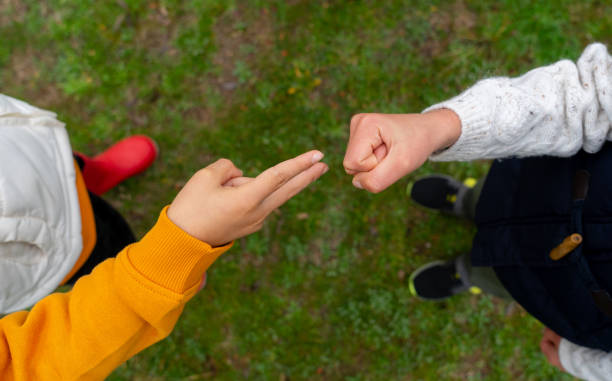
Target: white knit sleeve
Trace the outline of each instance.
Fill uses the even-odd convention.
[[[560,61],[552,65],[535,69],[517,78],[498,77],[483,80],[454,98],[430,107],[424,111],[443,108],[454,110],[461,119],[462,131],[459,140],[447,149],[431,156],[432,160],[449,161],[485,158],[520,157],[542,155],[571,156],[582,148],[591,153],[599,150],[606,140],[612,139],[611,125],[612,121],[612,58],[603,44],[593,44],[587,47],[576,64],[567,60]]]
[[[559,349],[560,362],[567,372],[578,378],[589,381],[607,381],[612,380],[612,353],[610,353],[599,350],[583,347],[575,344],[562,338]]]

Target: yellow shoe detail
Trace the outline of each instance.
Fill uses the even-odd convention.
[[[482,290],[479,288],[475,286],[471,286],[469,289],[469,292],[472,294],[477,295],[482,293]]]
[[[409,281],[409,290],[412,296],[418,296],[416,290],[415,286],[414,285],[412,277],[411,278]]]
[[[446,200],[450,203],[455,203],[457,199],[457,195],[456,194],[450,195],[450,194],[446,196]]]
[[[471,188],[472,188],[477,184],[477,180],[474,178],[473,178],[469,177],[471,178],[466,178],[463,183],[466,187]]]

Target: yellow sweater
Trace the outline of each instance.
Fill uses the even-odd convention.
[[[55,293],[41,300],[29,311],[16,312],[0,319],[0,380],[102,380],[119,365],[140,351],[164,338],[171,332],[187,301],[194,295],[207,268],[232,245],[215,248],[191,236],[172,223],[166,215],[167,207],[162,212],[156,224],[141,241],[125,248],[115,258],[107,260],[96,267],[91,274],[80,279],[69,293]]]

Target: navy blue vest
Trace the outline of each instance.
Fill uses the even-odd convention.
[[[612,144],[608,143],[597,155],[581,152],[570,158],[558,158],[544,157],[498,161],[493,164],[485,182],[476,210],[476,222],[478,230],[473,242],[472,259],[474,266],[492,266],[508,291],[528,312],[561,336],[579,345],[612,352],[612,277]],[[552,260],[549,252],[573,233],[579,233],[583,238],[582,243],[567,255],[559,260]],[[585,186],[588,179],[588,192]]]

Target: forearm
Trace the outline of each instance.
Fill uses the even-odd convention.
[[[559,354],[561,362],[567,372],[578,378],[590,381],[604,381],[612,379],[612,353],[608,353],[603,351],[579,346],[568,341],[562,338],[559,349]]]
[[[114,259],[107,260],[94,269],[90,275],[80,279],[69,293],[51,295],[37,303],[30,312],[22,311],[7,316],[0,321],[0,379],[103,379],[120,364],[140,351],[167,336],[172,330],[186,303],[195,293],[205,270],[227,247],[213,249],[208,245],[188,235],[170,222],[164,211],[157,224],[140,242],[126,248]]]
[[[450,147],[431,156],[435,160],[469,160],[481,158],[521,157],[539,155],[570,156],[582,148],[588,152],[597,152],[610,135],[612,116],[612,59],[603,45],[594,43],[585,50],[577,64],[564,60],[553,65],[533,70],[518,78],[492,78],[481,81],[457,97],[433,106],[425,111],[446,108],[454,111],[461,119],[461,137]]]

